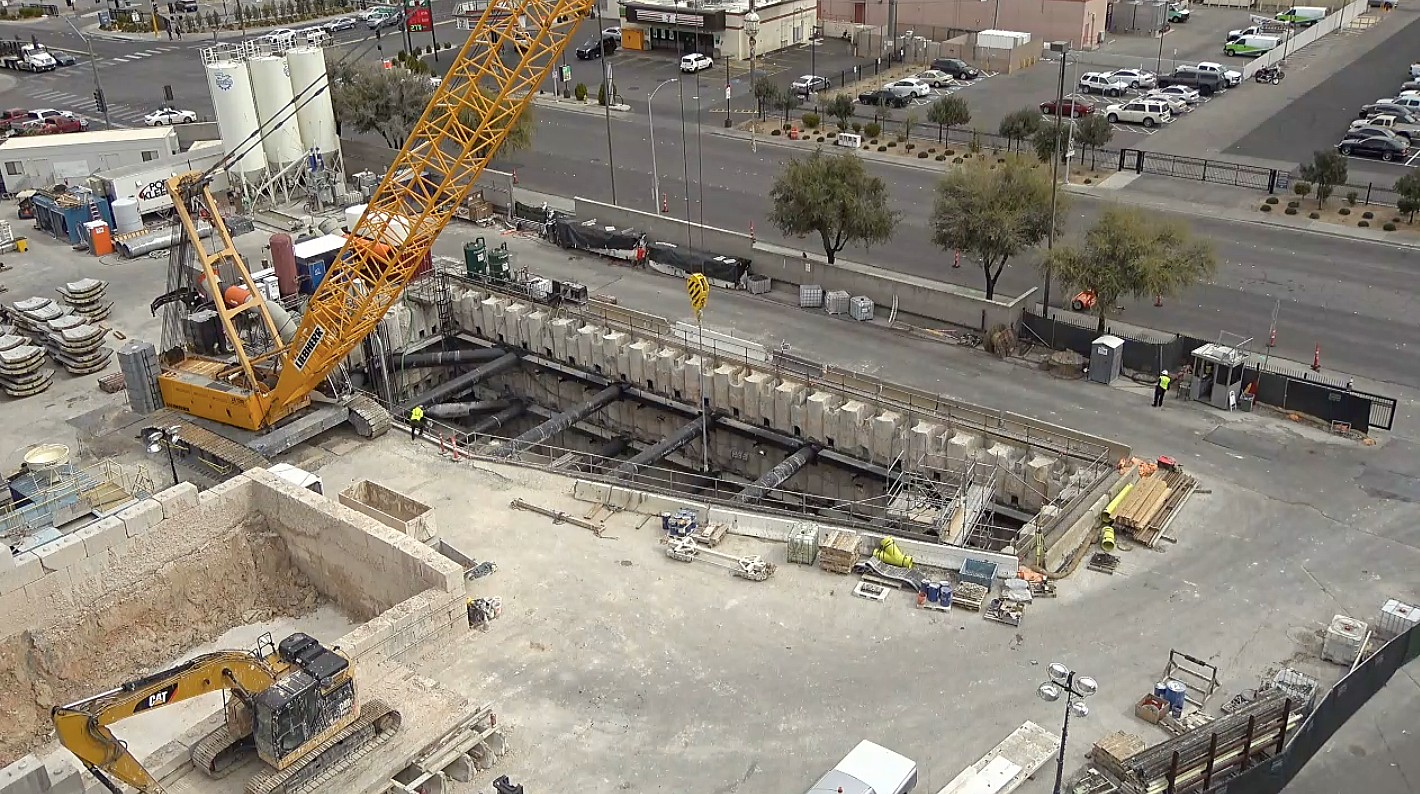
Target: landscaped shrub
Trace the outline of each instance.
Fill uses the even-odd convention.
[[[907,143],[903,146],[905,151],[911,151],[915,148],[915,144],[911,143]]]
[[[934,159],[940,162],[944,161],[947,159],[946,155],[942,154],[937,154]]]
[[[815,139],[818,143],[822,143],[826,141],[824,136],[819,136]]]
[[[1265,204],[1274,205],[1278,204],[1280,200],[1274,196],[1270,196],[1265,200]]]
[[[881,134],[882,130],[881,125],[875,122],[871,122],[863,126],[863,132],[870,138],[878,138]]]
[[[853,132],[857,133],[861,133],[863,130],[863,126],[861,123],[854,121],[851,126]]]
[[[588,87],[583,83],[578,83],[574,89],[574,95],[578,101],[585,101],[588,95]]]
[[[1351,214],[1351,210],[1347,207],[1341,207],[1338,211],[1339,215],[1346,216]]]
[[[1294,215],[1298,214],[1298,210],[1296,207],[1288,206],[1285,210],[1285,214],[1290,215]]]
[[[924,159],[928,157],[929,153],[925,151],[919,151],[916,156],[920,159]]]
[[[1358,191],[1352,190],[1346,194],[1345,199],[1350,206],[1355,206],[1358,199]]]
[[[1287,208],[1298,208],[1300,205],[1300,201],[1292,200],[1287,203]]]
[[[1308,216],[1311,219],[1316,220],[1320,218],[1320,213],[1315,211],[1311,211]]]
[[[879,152],[885,152],[887,151],[887,147],[883,145],[879,145],[877,148],[878,153]]]
[[[1358,221],[1358,227],[1366,228],[1370,226],[1369,222],[1365,220]]]
[[[1382,227],[1384,231],[1391,232],[1396,231],[1397,227],[1395,223],[1387,222]]]
[[[1260,205],[1260,211],[1265,212],[1272,212],[1272,205],[1266,204]]]
[[[954,158],[953,161],[954,164],[960,164],[963,162],[963,158],[959,156]]]
[[[1362,219],[1370,220],[1374,218],[1374,213],[1370,211],[1366,211],[1362,213]]]
[[[771,135],[773,136],[777,136],[781,135],[781,130],[777,128],[771,130]]]
[[[815,129],[821,124],[821,118],[818,114],[812,113],[807,113],[802,116],[802,121],[805,127],[809,129]]]
[[[947,149],[946,149],[944,153],[948,156],[954,156],[956,151],[950,148],[949,148]]]
[[[888,141],[886,145],[889,147],[895,147],[897,146],[897,142],[895,141]]]

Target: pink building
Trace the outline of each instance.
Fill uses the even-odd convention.
[[[924,0],[917,2],[897,2],[897,34],[904,34],[909,30],[930,40],[943,41],[964,33],[993,29],[1031,33],[1032,41],[1044,42],[1068,40],[1074,49],[1094,49],[1103,37],[1109,0]],[[887,0],[818,0],[820,19],[887,27],[891,2]]]

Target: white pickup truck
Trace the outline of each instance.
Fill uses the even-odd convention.
[[[908,794],[917,784],[918,774],[915,762],[895,752],[867,740],[863,740],[831,770],[815,783],[807,794]]]

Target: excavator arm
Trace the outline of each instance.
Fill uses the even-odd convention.
[[[171,668],[124,684],[119,687],[87,699],[52,708],[52,718],[60,743],[77,757],[94,776],[113,792],[121,791],[110,778],[123,782],[144,794],[162,792],[161,786],[128,750],[126,743],[114,736],[109,726],[126,718],[209,693],[231,689],[242,699],[265,690],[275,682],[280,671],[269,661],[252,652],[223,651],[201,655]]]
[[[595,0],[495,0],[488,5],[368,205],[334,264],[309,302],[304,317],[286,351],[277,383],[269,396],[269,415],[284,415],[292,405],[300,404],[377,325],[432,251],[433,244],[517,122],[555,62],[561,56],[578,21],[589,13]],[[505,47],[518,53],[505,64],[502,53]]]

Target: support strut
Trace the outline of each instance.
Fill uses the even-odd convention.
[[[776,466],[735,496],[734,502],[744,504],[755,502],[763,498],[767,492],[781,485],[817,456],[820,447],[813,445],[806,445]]]
[[[387,358],[390,367],[397,370],[434,367],[490,361],[499,358],[507,352],[499,348],[476,348],[462,350],[404,354],[390,353]]]
[[[623,389],[622,385],[616,384],[603,389],[586,401],[562,413],[556,415],[539,425],[511,440],[493,452],[494,457],[506,458],[514,456],[566,430],[595,412],[621,397]]]
[[[520,403],[515,403],[509,407],[491,416],[485,418],[476,423],[470,430],[473,435],[484,434],[499,429],[522,414],[526,408]]]
[[[706,414],[701,414],[655,445],[644,450],[615,468],[612,472],[614,476],[623,479],[637,475],[642,466],[650,465],[658,462],[682,448],[697,438],[701,436],[704,423],[708,421],[713,425],[713,419],[707,419]]]
[[[481,381],[517,365],[519,361],[519,355],[515,353],[506,353],[493,361],[482,365],[467,373],[460,375],[409,400],[401,407],[400,414],[407,415],[410,408],[417,405],[441,403],[460,394],[465,393]]]
[[[480,401],[441,403],[425,407],[425,415],[435,418],[463,418],[475,413],[480,413],[501,410],[514,405],[514,401],[506,399]]]

